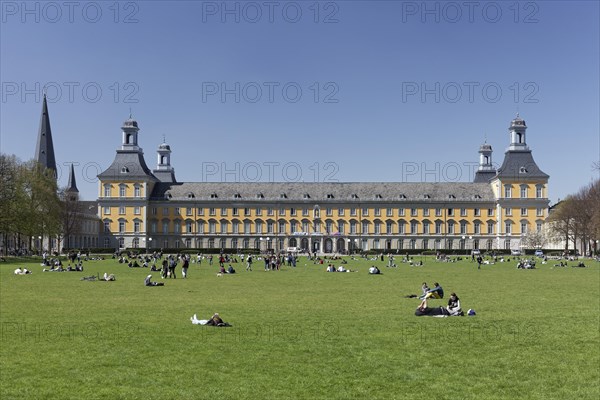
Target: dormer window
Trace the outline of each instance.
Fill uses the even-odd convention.
[[[351,197],[353,199],[358,199],[359,198],[357,194],[352,194]]]
[[[432,197],[428,194],[425,194],[424,197],[424,199],[429,199]]]
[[[329,199],[334,199],[334,195],[332,194],[327,194],[326,198]]]
[[[128,173],[130,172],[128,168],[129,167],[123,166],[121,169],[121,173]]]
[[[528,173],[528,170],[524,167],[520,167],[519,173],[524,174]]]
[[[234,198],[239,199],[243,198],[242,197],[240,193],[236,193],[235,195],[234,193]]]
[[[474,197],[476,199],[481,199],[481,196],[479,194],[475,194]]]
[[[195,197],[194,193],[190,192],[187,194],[187,198],[190,199],[196,198]]]
[[[307,193],[306,192],[303,196],[304,199],[310,199],[310,195]]]
[[[380,194],[376,194],[375,197],[375,199],[382,199],[382,195]]]
[[[259,199],[264,199],[264,195],[262,193],[258,193],[256,197]]]
[[[288,196],[284,193],[281,193],[280,196],[281,199],[286,199],[287,197]]]
[[[456,196],[452,194],[451,194],[447,197],[450,199],[456,199]]]
[[[165,200],[168,200],[172,198],[172,196],[170,192],[165,192],[164,196]]]
[[[406,195],[402,194],[401,195],[400,193],[399,198],[403,200],[406,199]]]
[[[215,199],[219,197],[217,195],[216,193],[212,193],[210,196],[211,199]]]

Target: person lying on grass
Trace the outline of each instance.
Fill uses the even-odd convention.
[[[444,307],[443,306],[431,308],[427,307],[427,300],[424,300],[422,304],[416,309],[415,314],[417,316],[430,316],[437,317],[460,316],[464,316],[464,314],[460,308],[460,302],[457,296],[453,293],[456,299],[451,298],[449,299],[448,306]]]
[[[214,313],[212,317],[210,319],[206,320],[198,320],[196,314],[192,317],[190,319],[192,323],[192,324],[197,325],[214,326],[219,327],[228,327],[232,326],[228,323],[224,322],[221,318],[218,313]]]
[[[381,271],[377,268],[379,267],[373,266],[369,268],[369,274],[381,274]]]
[[[164,283],[162,282],[155,282],[151,281],[152,275],[148,275],[145,279],[145,286],[164,286]]]

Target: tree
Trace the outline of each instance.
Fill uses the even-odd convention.
[[[547,237],[543,232],[531,231],[524,236],[522,240],[522,244],[527,248],[532,249],[540,249],[544,247],[547,242]]]
[[[83,220],[82,215],[84,210],[82,204],[79,199],[79,196],[75,193],[70,193],[63,188],[60,192],[61,207],[60,216],[62,226],[62,230],[58,236],[58,248],[61,248],[60,242],[64,239],[66,243],[62,246],[70,249],[71,245],[68,241],[70,237],[81,232]]]

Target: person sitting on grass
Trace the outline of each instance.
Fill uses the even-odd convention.
[[[381,271],[377,268],[379,267],[373,266],[369,268],[369,274],[381,274]]]
[[[450,296],[447,307],[446,308],[449,314],[449,315],[453,316],[460,315],[464,315],[461,308],[460,301],[460,300],[454,291]]]
[[[331,264],[330,263],[327,267],[326,272],[336,272],[336,271],[335,267]]]
[[[236,272],[234,268],[230,265],[229,264],[227,271],[228,274],[235,274]]]
[[[155,282],[151,281],[152,275],[148,275],[145,279],[145,286],[164,286],[164,283],[162,282]]]
[[[103,279],[101,280],[106,281],[115,281],[116,279],[115,275],[114,274],[110,274],[104,273]]]
[[[426,307],[426,300],[430,298],[441,299],[442,299],[444,295],[443,289],[438,282],[434,283],[434,288],[428,290],[424,297],[423,297],[421,305],[418,307],[421,308]]]

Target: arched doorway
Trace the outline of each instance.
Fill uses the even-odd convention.
[[[302,251],[306,251],[310,250],[309,245],[308,239],[306,238],[302,238],[301,241],[301,247]]]
[[[341,238],[338,238],[337,241],[336,246],[337,244],[337,252],[340,253],[344,253],[345,251],[345,240]]]
[[[326,238],[324,244],[324,252],[327,253],[332,253],[333,251],[333,242],[331,238]]]

